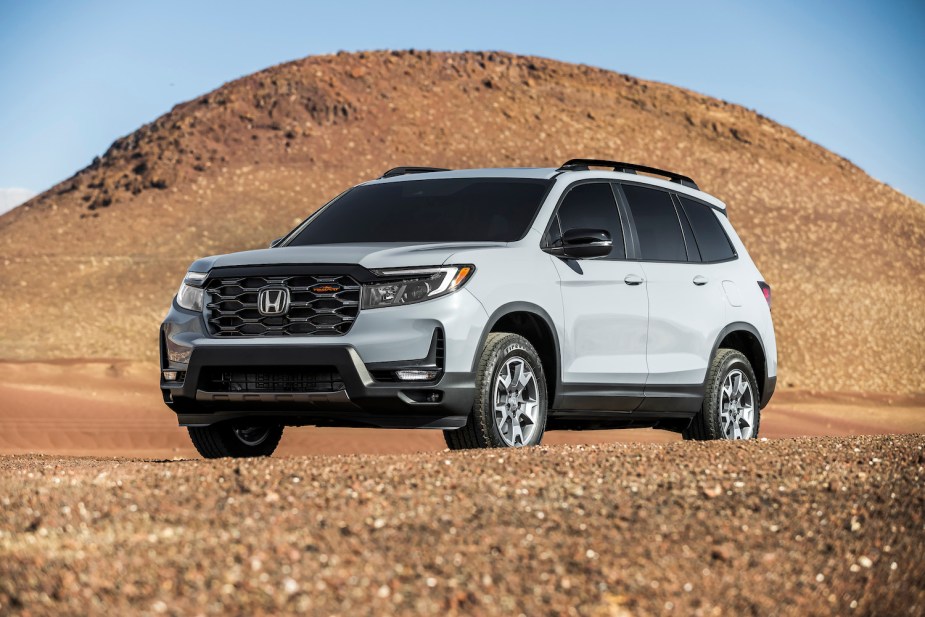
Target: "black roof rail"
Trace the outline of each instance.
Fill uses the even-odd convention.
[[[588,170],[590,166],[605,167],[611,167],[614,171],[633,174],[640,172],[667,177],[670,181],[675,182],[687,187],[699,190],[698,185],[689,177],[673,172],[637,164],[614,161],[597,159],[572,159],[560,166],[559,171],[584,171]]]
[[[396,167],[385,172],[380,178],[381,179],[389,178],[409,174],[428,173],[433,172],[452,171],[446,168],[412,166],[405,166],[403,167]]]

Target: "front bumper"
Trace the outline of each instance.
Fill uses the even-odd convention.
[[[247,345],[202,347],[193,350],[183,382],[161,382],[165,403],[177,413],[179,423],[184,426],[204,426],[227,420],[244,418],[289,425],[357,426],[367,425],[390,428],[458,428],[464,425],[474,398],[474,375],[465,373],[446,373],[436,382],[421,383],[405,382],[376,382],[354,348],[348,345],[300,346]],[[202,388],[201,374],[206,367],[218,368],[231,366],[264,367],[297,367],[334,366],[344,383],[344,389],[327,392],[213,392]],[[433,393],[440,397],[439,402],[417,402],[428,400]]]
[[[173,410],[182,426],[204,426],[227,420],[244,419],[292,425],[347,426],[373,426],[387,428],[458,428],[464,425],[475,397],[472,356],[487,317],[480,303],[464,290],[449,296],[419,305],[362,311],[349,333],[343,336],[285,337],[212,337],[207,332],[203,315],[181,309],[174,303],[161,328],[161,369],[185,373],[182,381],[160,381],[165,404]],[[323,392],[213,391],[203,374],[224,367],[243,367],[257,371],[270,367],[300,369],[335,367],[343,383],[343,389]],[[442,336],[443,352],[438,380],[432,382],[384,381],[381,375],[397,368],[432,368],[438,331]]]

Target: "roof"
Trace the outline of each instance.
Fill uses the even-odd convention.
[[[702,191],[671,181],[644,175],[602,170],[574,171],[565,171],[555,168],[483,168],[481,169],[463,169],[422,173],[413,173],[372,180],[363,184],[370,184],[427,180],[437,179],[476,178],[514,178],[547,180],[559,178],[566,181],[594,178],[649,184],[702,200],[724,211],[727,207],[722,201]]]

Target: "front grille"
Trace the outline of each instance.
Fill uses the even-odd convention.
[[[216,367],[204,368],[200,374],[199,389],[208,392],[240,392],[271,393],[334,392],[344,390],[345,386],[337,369],[332,366],[304,367],[276,367],[268,366],[256,370],[252,367]]]
[[[349,331],[359,312],[360,285],[349,276],[298,275],[294,276],[255,276],[221,277],[210,280],[206,285],[209,329],[214,336],[287,336],[340,335]],[[258,309],[258,294],[263,287],[289,288],[291,303],[286,314],[278,316],[263,316]],[[317,291],[332,288],[337,291]]]

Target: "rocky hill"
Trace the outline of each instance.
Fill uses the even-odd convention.
[[[629,160],[684,172],[728,204],[730,216],[774,291],[774,310],[779,340],[782,387],[818,390],[905,392],[925,391],[925,207],[872,178],[846,160],[751,110],[689,91],[590,67],[500,53],[440,53],[405,51],[311,57],[257,72],[188,102],[118,141],[85,169],[0,219],[0,358],[116,357],[154,359],[157,326],[188,263],[197,256],[263,246],[346,187],[404,163],[452,167],[550,166],[578,156]]]

